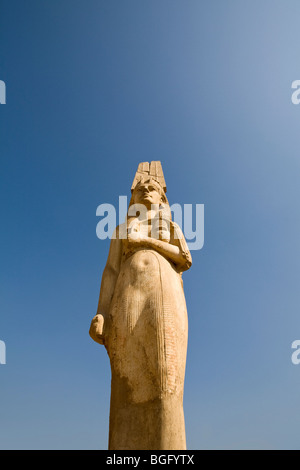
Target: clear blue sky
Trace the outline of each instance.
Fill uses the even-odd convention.
[[[0,77],[7,85],[7,104],[0,107],[1,282],[0,337],[7,346],[7,365],[0,365],[0,448],[5,449],[107,449],[110,384],[110,368],[106,351],[91,340],[88,334],[90,322],[96,311],[101,278],[110,243],[96,238],[96,207],[103,202],[117,204],[119,194],[127,196],[139,161],[162,160],[170,203],[205,203],[205,243],[202,250],[193,252],[193,267],[183,275],[189,318],[189,341],[184,400],[188,449],[300,448],[300,367],[291,363],[291,342],[300,338],[300,225],[299,214],[300,188],[300,158],[299,147],[300,107],[291,103],[291,82],[300,78],[300,2],[295,0],[205,0],[113,0],[109,1],[93,0],[0,0]]]

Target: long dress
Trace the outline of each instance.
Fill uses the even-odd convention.
[[[176,449],[186,449],[185,429],[183,407],[183,396],[188,330],[187,313],[181,274],[171,262],[154,250],[148,249],[139,249],[129,256],[123,255],[121,266],[110,307],[109,330],[106,346],[110,358],[112,375],[110,417],[109,450]]]

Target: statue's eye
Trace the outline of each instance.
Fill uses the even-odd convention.
[[[155,189],[153,186],[149,186],[149,190],[152,191],[156,190]]]

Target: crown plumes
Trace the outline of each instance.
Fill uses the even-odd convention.
[[[132,193],[135,187],[140,181],[150,177],[157,181],[165,193],[167,190],[161,163],[160,161],[152,161],[151,163],[147,162],[143,162],[139,163],[138,168],[133,181],[131,189]]]

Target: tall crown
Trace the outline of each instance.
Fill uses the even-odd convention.
[[[139,182],[147,177],[150,177],[157,181],[166,194],[167,189],[163,173],[162,166],[160,161],[152,161],[151,163],[147,162],[143,162],[139,163],[138,168],[136,173],[132,184],[131,191],[132,193],[138,182]]]

